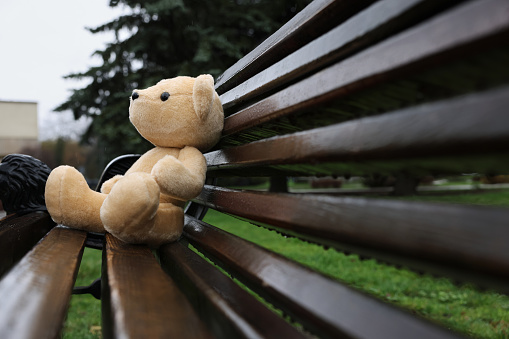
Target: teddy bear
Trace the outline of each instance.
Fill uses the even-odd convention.
[[[219,140],[223,127],[224,115],[221,102],[215,90],[213,76],[206,74],[195,78],[183,76],[162,80],[155,85],[143,90],[134,90],[130,98],[129,119],[141,135],[155,146],[143,155],[122,175],[115,176],[104,183],[99,193],[89,189],[83,175],[71,166],[59,166],[51,172],[46,183],[45,198],[48,211],[55,222],[72,228],[101,233],[108,232],[124,242],[135,244],[146,244],[152,247],[177,240],[183,231],[184,214],[183,209],[187,201],[199,195],[204,185],[207,167],[203,152],[211,148]]]

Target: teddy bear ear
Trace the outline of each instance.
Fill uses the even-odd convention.
[[[210,112],[211,110],[214,97],[214,80],[212,76],[208,74],[204,75],[201,75],[196,78],[193,88],[193,98],[194,108],[197,115],[200,120],[204,120]]]

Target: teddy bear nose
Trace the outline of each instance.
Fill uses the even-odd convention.
[[[138,98],[139,96],[140,95],[136,92],[133,92],[132,95],[132,100],[134,100]]]

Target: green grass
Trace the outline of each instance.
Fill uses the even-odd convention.
[[[509,338],[509,298],[494,292],[481,292],[470,286],[458,286],[445,279],[419,275],[411,271],[380,264],[373,260],[361,260],[355,255],[346,255],[333,249],[324,249],[320,246],[304,242],[294,238],[286,238],[275,232],[267,230],[210,209],[204,220],[225,230],[258,244],[360,290],[386,301],[410,310],[414,313],[440,323],[448,327],[475,337],[488,338]],[[64,332],[64,338],[100,338],[100,302],[89,295],[77,295],[72,297],[71,304]],[[509,206],[509,190],[503,191],[455,195],[402,197],[397,199],[454,203]],[[101,251],[86,249],[83,258],[76,285],[87,285],[100,276],[101,262]]]
[[[63,338],[70,338],[68,339],[81,338],[89,339],[96,338],[101,338],[101,302],[88,294],[86,295],[74,295],[72,296],[69,310],[63,333]],[[101,251],[92,249],[86,248],[84,253],[75,286],[88,286],[96,279],[100,277],[101,273]]]
[[[400,197],[389,197],[396,199],[412,201],[416,201],[439,202],[444,203],[467,204],[483,205],[504,206],[509,206],[509,190],[499,190],[495,191],[491,191],[476,193],[475,192],[463,194],[454,194],[438,196],[427,195]]]

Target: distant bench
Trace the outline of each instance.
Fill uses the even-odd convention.
[[[402,179],[438,174],[509,173],[509,66],[509,2],[497,0],[460,1],[403,0],[399,1],[315,1],[216,80],[226,114],[223,137],[216,149],[206,154],[209,178],[200,196],[187,206],[183,239],[161,247],[155,256],[147,247],[127,245],[108,235],[102,237],[53,225],[46,213],[10,217],[0,223],[0,338],[55,338],[61,330],[84,247],[104,248],[102,282],[87,290],[102,298],[103,337],[157,338],[246,337],[298,338],[308,335],[271,311],[214,266],[190,249],[189,244],[315,336],[335,338],[454,338],[459,336],[428,322],[201,221],[208,207],[301,239],[424,272],[446,276],[507,292],[509,273],[509,210],[500,208],[446,205],[335,195],[286,193],[285,177],[393,175]],[[220,187],[221,177],[272,177],[271,193]],[[112,164],[106,173],[124,170],[135,157],[127,156]]]

